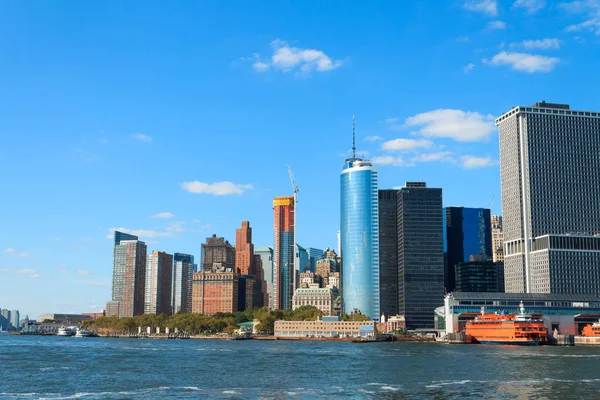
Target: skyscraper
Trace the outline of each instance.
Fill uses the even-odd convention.
[[[211,237],[207,238],[205,243],[201,244],[202,252],[202,266],[203,270],[208,271],[212,270],[214,268],[234,268],[236,259],[235,248],[226,240],[222,237],[217,237],[215,233]]]
[[[308,254],[310,262],[310,271],[312,272],[316,272],[316,264],[318,260],[322,258],[324,251],[320,249],[309,247],[307,247],[306,250]]]
[[[468,262],[471,255],[476,255],[480,254],[484,255],[485,259],[491,261],[493,257],[491,230],[491,212],[489,209],[477,208],[453,207],[445,207],[445,221],[444,244],[445,266],[444,281],[446,293],[454,291],[456,286],[455,279],[455,266],[459,263],[464,262]]]
[[[493,262],[504,262],[503,249],[503,238],[502,215],[492,215],[491,218],[492,240]]]
[[[294,234],[295,212],[294,196],[285,196],[281,197],[275,197],[273,202],[274,218],[274,309],[290,309],[292,306],[292,297],[294,289],[295,265],[295,241]]]
[[[397,190],[378,190],[379,210],[379,254],[380,276],[380,306],[382,315],[388,316],[398,315],[398,249],[397,208]]]
[[[301,273],[307,271],[311,271],[311,262],[309,254],[306,248],[303,247],[299,245],[297,245],[298,253],[298,259],[297,257],[298,263],[298,273]]]
[[[194,272],[194,259],[193,255],[179,253],[175,253],[174,256],[173,283],[173,298],[172,305],[174,314],[178,312],[192,312],[191,298],[192,296],[192,277]]]
[[[164,313],[168,315],[172,314],[172,286],[173,264],[173,255],[158,251],[154,251],[147,256],[146,269],[145,298],[144,313],[159,314]]]
[[[146,253],[147,248],[145,243],[138,240],[137,236],[126,234],[115,230],[114,264],[112,290],[112,300],[118,302],[118,311],[119,317],[129,317],[144,314],[145,288]]]
[[[570,110],[569,105],[540,102],[529,106],[517,106],[495,120],[499,130],[504,246],[505,288],[507,292],[586,294],[598,294],[600,290],[600,189],[600,112]]]
[[[10,322],[14,329],[18,330],[20,327],[20,314],[18,310],[12,310],[10,314]]]
[[[270,308],[274,308],[273,292],[274,290],[273,283],[274,285],[274,264],[273,259],[274,255],[273,248],[267,246],[263,246],[255,250],[255,254],[261,258],[261,263],[263,268],[264,274],[264,279],[266,282],[266,288],[268,295],[268,302],[266,302],[265,306]]]
[[[253,266],[254,260],[254,246],[252,242],[252,229],[250,226],[249,221],[242,221],[241,228],[236,229],[236,242],[235,265],[238,273],[245,275],[254,275],[255,273]]]
[[[9,331],[11,328],[11,322],[10,324],[11,316],[11,311],[7,309],[0,309],[0,330],[5,331]]]
[[[350,313],[357,310],[375,320],[379,320],[380,314],[379,269],[379,230],[378,207],[378,176],[377,169],[368,161],[355,157],[354,136],[354,118],[353,121],[353,153],[352,158],[346,159],[340,178],[341,188],[341,222],[340,226],[342,251],[342,283],[343,313]]]
[[[408,182],[398,193],[398,284],[399,314],[405,316],[406,325],[407,329],[430,328],[434,327],[434,316],[432,310],[444,303],[444,268],[443,245],[442,200],[442,189],[427,188],[425,182]]]

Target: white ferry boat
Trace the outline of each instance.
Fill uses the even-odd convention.
[[[77,328],[77,330],[75,336],[76,337],[88,337],[89,335],[89,331],[85,328]]]
[[[57,336],[69,337],[74,335],[73,329],[72,331],[70,327],[61,326],[58,330],[57,332]]]

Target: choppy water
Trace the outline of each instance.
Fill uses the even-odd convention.
[[[137,399],[160,398],[178,399],[197,398],[279,398],[301,399],[324,398],[367,398],[380,399],[433,398],[437,399],[526,398],[543,399],[600,398],[600,347],[512,347],[465,345],[446,345],[430,343],[382,343],[356,344],[341,342],[297,342],[231,341],[71,338],[0,335],[0,399]]]

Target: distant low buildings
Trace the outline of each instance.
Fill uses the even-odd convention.
[[[274,330],[274,335],[277,337],[364,337],[374,337],[376,332],[374,321],[341,321],[336,317],[322,317],[322,320],[310,321],[275,321]]]

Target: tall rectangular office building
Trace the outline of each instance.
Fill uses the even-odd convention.
[[[145,243],[138,240],[137,236],[115,231],[115,242],[113,258],[113,263],[112,302],[116,307],[119,317],[129,317],[144,314],[145,292],[145,284],[146,254],[147,248]]]
[[[394,189],[378,190],[379,214],[379,269],[380,305],[381,313],[387,317],[398,314],[398,249],[397,208],[397,198],[398,191]]]
[[[580,111],[571,110],[569,105],[540,102],[529,106],[518,106],[499,117],[495,122],[499,129],[504,246],[505,280],[506,292],[585,294],[598,294],[600,290],[600,112]]]
[[[425,182],[409,182],[398,192],[398,288],[399,314],[404,315],[407,329],[434,328],[434,315],[432,311],[444,303],[444,267],[443,244],[442,199],[442,188],[427,188]]]

